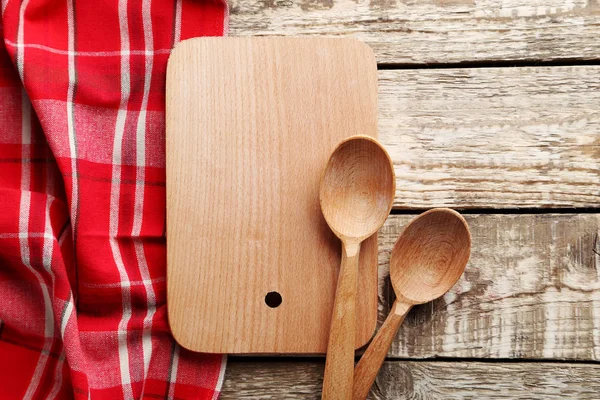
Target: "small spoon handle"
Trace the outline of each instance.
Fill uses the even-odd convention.
[[[352,395],[354,364],[356,323],[355,319],[358,266],[360,243],[348,245],[342,242],[342,258],[337,285],[328,343],[322,396],[323,400],[336,399],[345,399],[350,400]]]
[[[391,310],[385,321],[368,347],[358,363],[354,372],[353,396],[353,400],[365,400],[374,381],[399,328],[412,306],[407,304],[402,303],[396,300],[393,305]]]

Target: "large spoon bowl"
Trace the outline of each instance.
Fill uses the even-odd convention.
[[[322,212],[329,226],[340,239],[350,239],[356,241],[362,241],[376,232],[385,221],[391,209],[395,193],[395,182],[392,161],[387,153],[376,140],[366,136],[354,136],[341,142],[331,155],[321,182],[320,201]]]

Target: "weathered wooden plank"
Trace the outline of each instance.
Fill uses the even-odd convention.
[[[600,207],[600,66],[578,67],[499,68],[479,69],[394,70],[380,71],[379,118],[380,139],[393,158],[397,176],[396,208],[424,208],[444,205],[458,208],[577,207]]]
[[[466,215],[472,234],[472,254],[464,275],[450,292],[436,301],[414,308],[404,322],[388,356],[408,358],[448,357],[600,360],[600,214],[539,214],[535,215]],[[393,215],[379,233],[380,311],[379,323],[386,317],[393,296],[388,277],[389,255],[394,242],[411,217],[406,215]]]
[[[600,55],[600,3],[596,0],[534,0],[527,2],[508,0],[431,0],[423,1],[401,0],[268,0],[264,1],[235,0],[231,3],[230,35],[306,35],[353,36],[368,43],[374,48],[379,62],[412,64],[508,60],[552,60],[597,59]]]
[[[386,361],[383,366],[368,399],[386,400],[391,399],[457,399],[474,398],[497,399],[530,399],[534,398],[553,399],[597,399],[600,392],[600,364],[538,363],[427,362]],[[267,360],[256,361],[236,359],[228,362],[221,399],[320,399],[324,363],[320,361],[306,360],[281,361]]]

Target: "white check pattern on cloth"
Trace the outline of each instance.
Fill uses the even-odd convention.
[[[171,48],[181,40],[198,36],[226,34],[228,7],[223,1],[144,1],[117,0],[113,4],[70,0],[63,4],[44,0],[3,0],[0,30],[4,44],[0,58],[0,168],[7,173],[0,174],[0,259],[5,264],[0,272],[0,300],[12,299],[9,307],[0,307],[0,355],[7,365],[0,372],[11,376],[6,398],[217,398],[224,378],[225,356],[191,353],[174,343],[167,324],[165,270],[164,90],[166,63]]]

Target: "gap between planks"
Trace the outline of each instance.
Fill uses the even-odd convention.
[[[385,362],[434,363],[452,363],[463,362],[490,363],[492,364],[497,363],[506,364],[510,363],[517,364],[536,364],[540,363],[576,365],[600,365],[600,361],[596,360],[574,360],[554,359],[550,360],[546,359],[522,359],[500,358],[463,358],[441,357],[421,359],[413,358],[406,358],[386,357]],[[325,360],[325,355],[321,356],[315,356],[293,355],[286,354],[284,355],[263,356],[241,355],[228,355],[227,363],[250,363],[283,363],[306,362],[323,363]],[[354,361],[358,362],[361,352],[358,351]]]
[[[393,63],[378,63],[377,70],[413,70],[436,69],[468,69],[491,68],[504,68],[527,67],[562,67],[585,66],[600,66],[600,60],[568,59],[566,60],[500,60],[478,61],[471,61],[448,63],[411,64]]]
[[[452,208],[461,212],[461,214],[470,215],[478,215],[482,214],[493,215],[513,215],[532,214],[536,215],[541,214],[593,214],[600,213],[600,208],[520,208],[492,209],[478,208],[462,208],[458,206]],[[431,208],[415,209],[417,208],[407,209],[394,208],[390,211],[390,215],[418,215]]]

